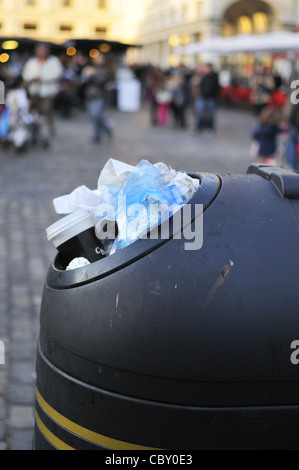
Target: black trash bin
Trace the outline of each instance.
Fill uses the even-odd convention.
[[[184,239],[139,240],[116,254],[76,271],[62,271],[58,257],[49,269],[42,300],[37,366],[35,449],[118,450],[276,449],[298,449],[297,432],[299,417],[299,365],[292,359],[296,352],[294,341],[299,339],[299,176],[275,167],[252,165],[246,175],[221,175],[199,174],[200,186],[190,205],[203,204],[203,247],[196,251],[184,250]]]

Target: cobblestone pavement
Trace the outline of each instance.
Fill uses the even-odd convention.
[[[0,339],[5,344],[5,364],[0,366],[0,450],[31,450],[34,424],[35,362],[35,352],[39,326],[39,313],[42,290],[48,268],[55,254],[55,250],[46,239],[45,228],[57,220],[52,203],[53,198],[70,192],[77,187],[84,184],[92,189],[96,188],[98,176],[107,159],[111,157],[135,164],[144,157],[152,162],[163,161],[177,170],[225,173],[244,173],[251,162],[249,155],[250,133],[256,119],[248,112],[233,110],[220,110],[217,135],[210,137],[205,135],[193,136],[186,131],[169,128],[151,128],[149,124],[149,113],[146,108],[135,114],[120,113],[111,109],[109,114],[115,133],[114,140],[93,146],[90,141],[90,124],[84,113],[78,113],[68,121],[57,118],[57,136],[51,148],[45,151],[37,147],[24,154],[17,155],[11,150],[0,150]]]

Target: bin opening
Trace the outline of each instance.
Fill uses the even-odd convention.
[[[151,231],[158,228],[175,214],[193,198],[201,184],[199,175],[190,175],[184,172],[177,172],[163,163],[152,164],[146,160],[141,160],[136,167],[110,159],[103,169],[99,177],[97,190],[92,191],[85,187],[79,187],[69,195],[54,199],[54,205],[57,213],[68,215],[47,229],[48,239],[53,242],[59,253],[56,262],[56,268],[64,270],[73,268],[69,266],[75,259],[74,269],[87,264],[96,262],[125,248],[141,238],[146,238]]]
[[[106,238],[102,240],[97,238],[97,246],[95,249],[96,259],[92,261],[90,259],[79,257],[79,250],[75,251],[73,250],[67,253],[58,252],[53,264],[54,268],[59,271],[63,271],[77,269],[112,256],[111,249],[116,240],[119,235],[118,223],[110,221],[110,229],[116,235],[112,238]],[[152,237],[152,230],[155,230],[155,238],[158,241],[163,239],[162,228],[163,222],[166,222],[166,220],[159,220],[158,226],[150,227],[142,237],[144,239],[150,240]],[[169,234],[171,234],[174,228],[173,215],[172,213],[167,220],[167,225]],[[199,183],[198,190],[201,186],[201,176],[199,175],[192,174],[192,178],[198,180]],[[104,221],[101,228],[106,231],[108,226],[107,221]],[[97,236],[97,222],[92,229]],[[141,237],[137,237],[130,245],[138,241]],[[118,252],[121,250],[116,250],[113,254]],[[79,237],[83,236],[79,233]],[[125,248],[124,246],[121,251]]]
[[[54,262],[54,267],[59,270],[76,269],[85,266],[94,262],[99,261],[108,257],[112,246],[115,240],[106,238],[101,240],[96,237],[97,230],[95,224],[89,231],[89,240],[86,236],[86,232],[77,235],[74,240],[69,240],[67,245],[70,249],[65,251],[60,248]],[[114,227],[115,239],[118,235],[118,228],[117,223],[114,223]],[[105,223],[103,229],[106,230],[105,227]],[[79,244],[81,240],[82,245]],[[83,244],[84,248],[81,248]],[[96,243],[93,241],[96,240]]]

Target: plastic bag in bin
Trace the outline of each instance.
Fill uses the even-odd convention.
[[[111,254],[120,249],[124,248],[143,236],[149,231],[169,217],[169,211],[174,212],[184,205],[185,201],[178,187],[172,182],[168,185],[157,167],[143,159],[136,167],[134,172],[129,173],[123,185],[109,185],[104,188],[99,197],[99,203],[95,213],[96,219],[100,220],[105,219],[108,221],[116,220],[118,228],[118,235],[111,249]],[[152,213],[149,208],[152,206],[160,207],[160,217],[151,217]],[[112,209],[110,213],[103,211],[108,204]]]

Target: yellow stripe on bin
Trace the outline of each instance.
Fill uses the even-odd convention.
[[[157,448],[147,447],[136,444],[128,443],[99,434],[73,422],[59,413],[47,403],[41,395],[37,388],[36,390],[37,400],[40,406],[45,413],[54,421],[61,426],[66,430],[85,440],[97,445],[110,449],[115,450],[163,450]]]
[[[65,451],[76,450],[69,446],[54,435],[44,424],[39,417],[37,411],[35,416],[37,425],[40,431],[45,437],[56,449]]]

